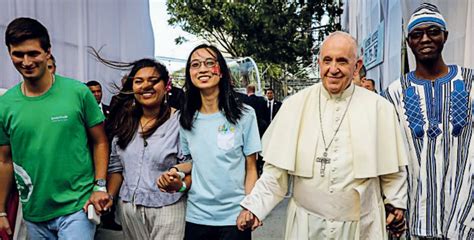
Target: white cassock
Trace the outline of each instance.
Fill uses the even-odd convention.
[[[405,209],[407,192],[405,166],[407,162],[407,156],[398,121],[393,107],[388,101],[365,89],[352,85],[339,95],[330,95],[321,84],[316,84],[287,99],[263,137],[263,155],[266,162],[263,173],[251,193],[240,204],[255,214],[262,221],[283,198],[287,191],[289,174],[294,177],[293,195],[289,202],[285,235],[285,239],[386,239],[384,201],[391,204],[395,207]],[[320,97],[323,129],[327,147],[342,120],[340,128],[328,150],[329,163],[321,177],[321,163],[314,160],[323,155],[325,147],[321,135],[319,109]],[[355,91],[345,117],[343,116],[353,90]],[[386,199],[382,199],[382,192]]]

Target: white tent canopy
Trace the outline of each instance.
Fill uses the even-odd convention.
[[[0,8],[0,31],[4,40],[6,25],[16,17],[29,17],[37,19],[48,28],[52,43],[52,52],[56,59],[57,69],[58,74],[74,78],[84,82],[91,80],[96,80],[102,83],[104,90],[104,102],[108,102],[114,90],[111,86],[115,83],[120,83],[121,72],[107,67],[93,59],[87,52],[87,45],[98,49],[102,47],[101,55],[107,59],[129,62],[144,57],[154,58],[154,39],[150,17],[148,0],[40,0],[2,0],[2,8]],[[0,70],[1,74],[0,83],[0,88],[9,88],[21,81],[21,77],[14,68],[8,55],[7,49],[5,45],[0,52]]]

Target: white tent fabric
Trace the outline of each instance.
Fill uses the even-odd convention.
[[[402,30],[401,26],[402,22],[402,14],[399,1],[387,0],[372,1],[360,0],[344,0],[345,10],[343,14],[343,18],[342,27],[357,39],[359,46],[362,46],[363,41],[372,33],[376,30],[380,22],[384,21],[384,33],[385,31],[383,63],[371,69],[367,73],[367,78],[374,79],[378,91],[387,87],[389,83],[397,79],[400,75],[401,62],[400,59],[401,52]]]
[[[446,20],[448,26],[449,36],[444,48],[443,55],[447,64],[457,64],[468,67],[474,68],[474,50],[471,44],[474,40],[474,1],[468,0],[456,0],[452,1],[444,0],[379,0],[375,1],[361,0],[344,0],[344,12],[342,18],[342,22],[343,29],[347,31],[357,39],[360,45],[369,33],[373,32],[382,19],[384,22],[385,28],[384,51],[384,59],[382,64],[368,71],[367,76],[375,80],[376,84],[379,89],[384,89],[392,82],[399,78],[401,70],[401,55],[402,43],[406,35],[406,28],[402,25],[402,21],[406,24],[414,10],[423,2],[429,2],[437,5],[440,11]],[[410,70],[413,70],[415,65],[413,56],[410,49],[408,50]]]
[[[37,19],[48,28],[52,44],[52,52],[56,59],[57,67],[57,73],[61,75],[74,78],[84,82],[91,80],[96,80],[102,83],[104,90],[104,102],[109,102],[112,93],[116,92],[112,84],[120,84],[121,72],[107,67],[93,59],[87,52],[87,46],[91,46],[97,49],[102,48],[101,55],[108,59],[128,62],[145,57],[154,58],[154,38],[150,17],[148,0],[40,0],[2,0],[0,11],[0,30],[3,41],[6,27],[10,21],[17,17],[29,17]],[[9,88],[21,81],[21,77],[14,68],[8,55],[8,50],[4,44],[0,52],[0,70],[1,74],[0,87]]]

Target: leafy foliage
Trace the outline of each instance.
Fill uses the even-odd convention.
[[[340,28],[339,24],[334,20],[343,12],[340,6],[336,6],[332,0],[308,1],[230,1],[201,1],[167,0],[167,8],[171,17],[169,21],[171,25],[180,26],[183,30],[200,37],[211,43],[219,45],[229,54],[234,57],[250,56],[262,65],[263,70],[269,66],[273,70],[268,72],[269,77],[273,73],[282,72],[274,69],[276,65],[281,69],[286,69],[290,72],[296,73],[303,66],[310,64],[312,60],[312,48],[316,38],[322,39],[327,33]],[[328,25],[320,26],[323,16],[328,17]],[[183,42],[184,40],[181,36],[176,42]]]

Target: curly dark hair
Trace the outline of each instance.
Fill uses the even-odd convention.
[[[128,76],[122,86],[119,93],[113,97],[114,101],[111,105],[110,113],[106,122],[106,132],[110,141],[116,136],[118,139],[117,144],[121,149],[125,149],[134,137],[137,130],[138,130],[140,118],[143,114],[143,110],[141,104],[137,101],[135,101],[133,90],[133,78],[140,69],[149,67],[153,67],[160,75],[160,81],[164,81],[166,86],[170,80],[168,71],[164,65],[153,59],[145,58],[129,63],[107,60],[102,58],[95,49],[91,49],[91,54],[97,59],[106,65],[115,69],[130,69]],[[155,123],[146,131],[142,132],[142,137],[146,139],[154,133],[156,129],[169,119],[171,114],[171,109],[165,101],[162,101]]]

